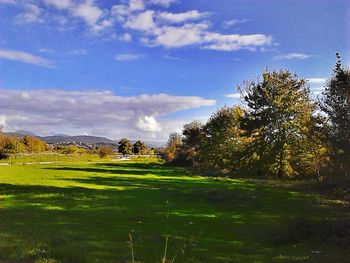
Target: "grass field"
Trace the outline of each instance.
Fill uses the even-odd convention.
[[[168,235],[167,262],[240,262],[349,262],[350,256],[349,243],[349,210],[347,204],[330,199],[313,191],[313,187],[305,189],[293,183],[281,187],[271,181],[256,180],[204,178],[192,175],[184,169],[168,167],[156,162],[142,161],[123,162],[61,162],[46,164],[17,165],[0,167],[0,262],[131,262],[131,252],[129,240],[130,233],[136,262],[160,262],[164,254],[165,240]]]

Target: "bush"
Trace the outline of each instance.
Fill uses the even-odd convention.
[[[112,149],[111,148],[107,146],[104,146],[100,148],[98,152],[100,158],[104,158],[113,153]]]

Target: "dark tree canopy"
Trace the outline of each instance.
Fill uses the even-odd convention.
[[[143,155],[147,153],[147,147],[143,141],[140,140],[136,141],[133,145],[133,153],[136,154]]]
[[[348,69],[344,69],[341,63],[340,55],[336,53],[337,61],[331,78],[326,85],[325,90],[323,93],[323,98],[320,102],[320,107],[327,117],[328,130],[327,135],[327,140],[332,152],[333,161],[339,163],[341,170],[345,170],[349,174],[350,166],[350,93],[350,72]]]
[[[132,154],[132,145],[131,141],[125,138],[124,138],[119,141],[118,152],[123,155]]]

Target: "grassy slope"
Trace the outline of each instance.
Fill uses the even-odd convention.
[[[81,163],[34,165],[17,165],[10,167],[0,167],[0,262],[51,262],[87,262],[128,262],[131,255],[128,243],[128,233],[132,234],[136,259],[143,262],[159,262],[163,254],[165,235],[169,234],[168,259],[176,257],[174,262],[344,262],[350,258],[348,238],[342,236],[342,226],[346,227],[349,216],[348,210],[314,194],[283,189],[269,185],[262,181],[234,180],[219,180],[191,176],[183,169],[166,167],[159,164],[150,164],[134,162],[123,163]]]

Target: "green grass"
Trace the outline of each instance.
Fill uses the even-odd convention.
[[[348,228],[349,212],[347,208],[312,191],[299,190],[295,187],[281,187],[270,181],[254,180],[205,178],[191,175],[188,171],[142,160],[136,160],[129,162],[78,162],[5,166],[0,168],[0,262],[131,262],[131,254],[128,234],[132,235],[135,260],[141,262],[161,262],[164,252],[166,236],[169,235],[167,255],[168,263],[175,257],[175,262],[346,262],[350,258]]]
[[[85,154],[81,155],[77,154],[70,154],[46,153],[33,153],[31,154],[19,154],[16,156],[10,156],[9,158],[0,160],[0,163],[15,163],[19,164],[26,163],[49,162],[99,162],[103,161],[103,159],[101,160],[97,154]],[[109,160],[113,159],[111,158],[113,157],[109,156]],[[105,158],[104,161],[106,160]]]

